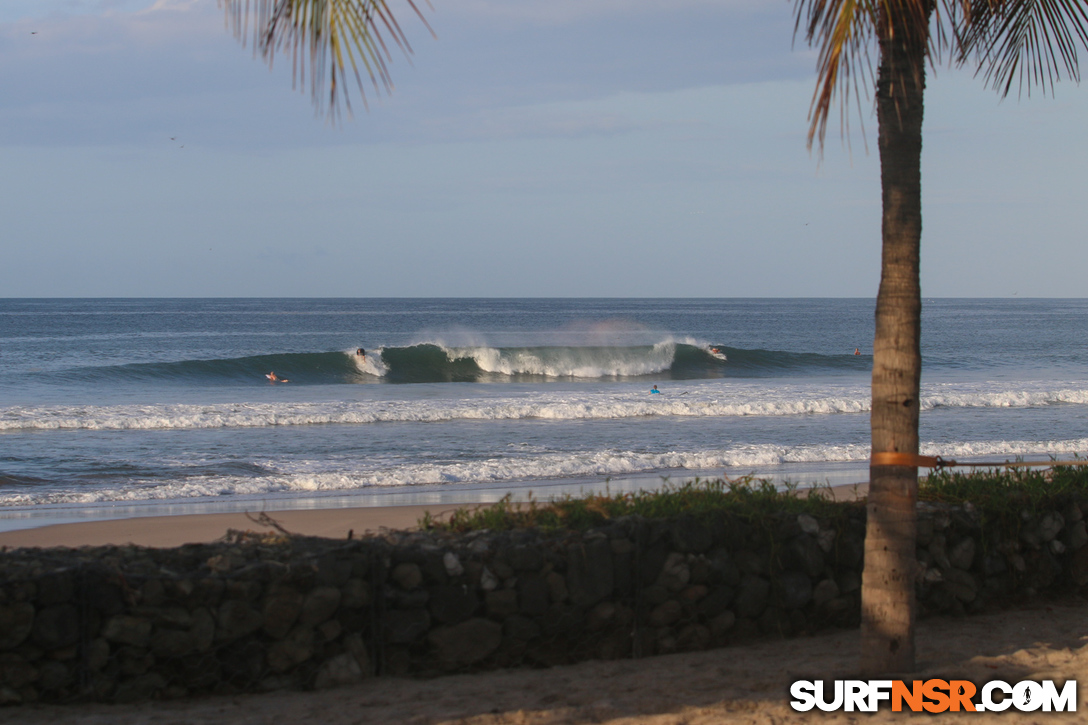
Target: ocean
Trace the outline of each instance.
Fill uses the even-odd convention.
[[[873,301],[866,299],[0,299],[0,530],[77,520],[198,512],[488,501],[510,493],[520,500],[593,490],[626,491],[706,477],[755,475],[798,485],[852,483],[867,480]],[[922,453],[965,461],[1064,458],[1088,452],[1088,300],[933,299],[923,303]],[[270,371],[290,382],[271,382]]]

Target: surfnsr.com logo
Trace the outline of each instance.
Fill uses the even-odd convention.
[[[1060,689],[1053,680],[1025,680],[1012,684],[998,680],[989,681],[979,687],[967,680],[930,679],[907,682],[900,680],[835,680],[826,687],[823,681],[798,680],[790,686],[791,706],[795,711],[807,712],[816,708],[823,711],[875,712],[883,705],[889,705],[893,712],[909,711],[937,713],[946,712],[999,712],[1011,709],[1022,712],[1077,712],[1077,682],[1069,679]]]

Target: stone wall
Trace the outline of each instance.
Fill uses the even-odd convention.
[[[587,531],[540,532],[398,533],[351,542],[237,533],[225,542],[168,549],[130,547],[8,550],[0,556],[0,702],[128,701],[193,695],[332,687],[379,675],[422,676],[516,666],[547,666],[594,658],[635,657],[724,646],[761,637],[791,636],[858,624],[865,510],[858,505],[841,505],[828,518],[785,514],[756,521],[726,515],[655,520],[630,517]],[[1088,536],[1082,514],[1088,502],[1070,502],[993,526],[970,507],[920,506],[918,591],[921,613],[975,611],[1027,596],[1083,590],[1088,581]]]

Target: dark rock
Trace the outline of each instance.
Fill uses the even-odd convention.
[[[714,542],[712,531],[702,519],[692,516],[682,516],[671,524],[670,531],[674,547],[678,552],[693,553],[701,553],[710,549]]]
[[[474,590],[465,585],[441,585],[431,589],[430,602],[429,608],[432,615],[437,621],[447,624],[456,624],[466,620],[473,616],[479,606],[479,598]]]
[[[686,604],[693,605],[705,598],[709,591],[707,587],[703,585],[690,585],[679,593],[679,597],[680,601]]]
[[[519,609],[521,613],[532,616],[543,615],[548,609],[549,605],[550,589],[546,580],[538,576],[524,576],[519,578],[518,585],[518,595]]]
[[[155,632],[150,638],[150,651],[158,658],[172,658],[179,657],[189,654],[195,650],[195,640],[189,632],[163,629]]]
[[[268,651],[268,665],[272,672],[286,672],[291,668],[307,661],[312,657],[317,645],[313,637],[313,630],[307,627],[296,627],[285,637],[279,641],[272,643]]]
[[[811,580],[806,574],[795,571],[787,571],[780,573],[776,579],[782,604],[787,609],[798,609],[803,607],[811,601],[813,592]]]
[[[361,608],[370,604],[370,592],[369,588],[364,580],[357,578],[350,578],[341,589],[341,606],[348,608]]]
[[[1084,520],[1078,520],[1067,527],[1064,538],[1064,542],[1067,548],[1074,551],[1078,550],[1088,544],[1088,529]]]
[[[408,562],[404,562],[396,566],[390,574],[390,578],[399,586],[405,590],[411,590],[420,586],[423,581],[423,574],[418,564]]]
[[[577,636],[584,626],[585,620],[581,609],[573,606],[561,604],[552,604],[547,612],[540,620],[542,634],[549,637],[568,636]]]
[[[864,538],[855,532],[849,531],[840,536],[836,542],[835,553],[835,562],[840,569],[853,570],[859,570],[864,557]]]
[[[731,587],[724,585],[713,588],[706,597],[699,601],[696,609],[704,616],[710,618],[714,618],[727,610],[732,602],[736,594],[735,590]]]
[[[704,557],[700,556],[695,558],[689,562],[690,578],[690,583],[697,585],[707,585],[709,581],[711,571],[710,564]]]
[[[681,617],[683,613],[682,605],[676,600],[669,600],[654,608],[648,619],[649,625],[653,627],[666,627],[678,621]]]
[[[273,590],[266,599],[263,610],[264,619],[263,626],[265,632],[277,639],[284,637],[292,628],[302,611],[304,596],[293,588],[281,587]]]
[[[444,554],[436,551],[431,551],[426,554],[420,566],[424,581],[431,584],[445,584],[449,582],[449,576],[444,558]]]
[[[820,529],[820,525],[817,519],[811,515],[802,513],[797,516],[796,521],[801,531],[806,534],[813,536],[819,535]]]
[[[567,587],[572,603],[581,607],[589,607],[611,594],[613,590],[614,577],[611,547],[607,538],[598,538],[571,544],[567,550],[569,564],[566,576]]]
[[[825,570],[825,559],[823,551],[815,538],[807,535],[801,535],[791,540],[785,550],[784,563],[788,568],[796,569],[814,578],[820,576]]]
[[[544,557],[538,546],[520,545],[508,547],[505,553],[505,559],[515,571],[538,571],[544,566]]]
[[[962,570],[970,570],[974,562],[976,551],[976,545],[973,537],[965,537],[953,545],[948,552],[948,560],[952,566]]]
[[[752,619],[758,618],[766,608],[771,588],[770,582],[761,577],[749,574],[743,577],[733,607],[738,617]]]
[[[392,644],[408,644],[420,640],[428,631],[431,621],[429,613],[423,609],[408,609],[406,610],[394,610],[386,613],[384,620],[385,627],[386,641]]]
[[[676,646],[678,650],[682,652],[704,650],[710,645],[711,635],[711,630],[707,627],[697,624],[691,624],[681,628],[676,637]]]
[[[335,613],[339,606],[341,597],[340,589],[333,586],[320,586],[306,594],[299,619],[301,625],[313,627],[329,619]]]
[[[12,653],[0,653],[0,684],[17,690],[25,685],[37,681],[39,674],[38,669],[19,655]]]
[[[314,688],[318,690],[358,683],[364,679],[364,672],[353,655],[347,652],[334,656],[324,662],[319,668],[314,681]]]
[[[707,562],[710,569],[707,584],[724,584],[731,587],[737,586],[741,579],[741,572],[738,566],[724,549],[718,549],[713,552]]]
[[[117,615],[110,618],[103,629],[102,635],[107,641],[139,647],[147,647],[152,627],[151,622],[145,619],[128,615]]]
[[[361,634],[357,633],[347,635],[344,639],[344,646],[347,651],[352,654],[365,676],[369,676],[373,674],[373,670],[366,645]]]
[[[84,666],[90,671],[95,671],[100,670],[108,664],[110,655],[110,646],[108,642],[101,638],[97,638],[89,642],[84,652]]]
[[[987,577],[991,577],[1003,574],[1008,570],[1004,557],[993,554],[989,554],[983,557],[983,572]]]
[[[220,661],[210,653],[193,654],[171,661],[169,670],[174,677],[182,682],[186,687],[197,690],[207,690],[220,682],[222,675]]]
[[[1062,515],[1055,511],[1052,511],[1045,514],[1040,520],[1038,526],[1038,535],[1042,542],[1049,542],[1056,538],[1063,528],[1065,523]]]
[[[33,628],[35,612],[34,606],[27,602],[16,602],[5,606],[0,606],[0,650],[8,650],[13,649],[24,642],[30,634]]]
[[[261,613],[244,601],[231,599],[224,602],[218,609],[216,637],[221,640],[231,640],[246,636],[256,631],[262,627],[264,619]]]
[[[428,636],[428,640],[434,649],[439,659],[448,666],[461,666],[473,664],[484,659],[498,648],[502,641],[503,626],[483,618],[474,618],[457,625],[435,628]]]
[[[731,558],[739,570],[743,577],[744,574],[755,575],[764,575],[767,571],[767,567],[763,557],[755,552],[748,550],[743,550],[735,553]]]
[[[34,643],[46,650],[55,650],[70,646],[78,642],[80,633],[78,612],[72,604],[62,604],[45,608],[38,612],[34,620],[32,635]]]
[[[235,643],[223,650],[220,657],[222,677],[228,684],[242,688],[247,688],[260,681],[265,673],[265,652],[263,646],[257,641],[251,639]]]
[[[67,664],[57,661],[47,661],[41,665],[39,672],[38,684],[43,691],[52,692],[62,691],[70,685],[74,679],[72,671]]]
[[[334,587],[339,588],[351,577],[353,570],[353,562],[345,559],[340,559],[333,555],[321,556],[316,565],[315,580],[319,586]]]
[[[150,673],[130,679],[119,684],[113,696],[113,701],[119,704],[136,702],[151,699],[167,686],[166,680],[159,673]]]
[[[646,586],[654,583],[657,579],[668,555],[670,553],[664,545],[659,543],[652,545],[642,545],[640,553],[636,560],[637,568],[636,576],[641,585]]]
[[[1076,551],[1072,556],[1069,565],[1070,576],[1074,584],[1080,588],[1088,584],[1088,546],[1084,546]]]
[[[177,629],[187,629],[192,626],[192,615],[187,609],[180,607],[169,607],[155,608],[141,607],[134,611],[136,615],[150,619],[155,626]]]
[[[839,573],[836,579],[840,590],[842,594],[849,594],[860,590],[861,586],[861,579],[859,571],[851,571],[847,570]]]
[[[690,581],[690,568],[685,554],[674,552],[666,560],[656,583],[674,593],[683,590]]]
[[[823,606],[840,595],[840,590],[838,584],[831,578],[820,581],[814,589],[812,595],[813,604],[818,608]]]
[[[103,574],[89,574],[85,577],[82,595],[91,608],[106,616],[111,616],[121,613],[125,610],[125,601],[120,588]]]
[[[199,608],[193,612],[193,622],[189,632],[193,638],[194,646],[198,652],[205,652],[211,649],[214,642],[216,631],[216,625],[214,617],[208,609],[204,608]]]
[[[518,611],[518,594],[516,590],[510,589],[503,589],[485,593],[485,603],[487,612],[489,616],[497,619],[502,619]]]
[[[133,676],[144,675],[155,665],[155,658],[147,649],[129,646],[122,646],[115,652],[114,659],[122,675]]]
[[[515,614],[507,618],[502,625],[504,635],[508,638],[515,640],[526,642],[530,641],[540,636],[541,632],[541,626],[530,618]]]
[[[767,608],[758,620],[759,630],[764,634],[776,637],[790,637],[794,632],[793,621],[788,611],[776,608]]]
[[[226,587],[224,581],[216,577],[204,577],[194,582],[192,591],[188,598],[187,603],[189,607],[216,607],[222,599]]]
[[[717,615],[710,620],[710,629],[711,635],[715,638],[721,638],[732,629],[736,621],[736,615],[731,611],[726,611]]]
[[[426,607],[430,599],[430,591],[422,587],[414,589],[410,591],[405,591],[397,587],[387,587],[385,591],[386,599],[390,601],[395,608],[405,609]]]
[[[617,609],[616,605],[608,601],[604,601],[594,606],[588,613],[586,617],[586,625],[588,630],[593,631],[602,629],[606,627],[616,615]]]
[[[44,576],[37,581],[38,586],[37,599],[38,603],[43,606],[50,606],[59,604],[69,601],[74,596],[75,584],[73,573],[65,571]]]
[[[547,574],[545,581],[547,581],[549,597],[552,602],[563,602],[567,601],[569,594],[567,589],[565,577],[557,572],[553,571]],[[625,572],[629,576],[629,572]]]
[[[670,597],[670,593],[668,589],[660,585],[654,585],[643,590],[641,598],[642,602],[650,606],[655,606],[667,601]]]

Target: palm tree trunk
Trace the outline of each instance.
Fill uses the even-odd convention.
[[[872,381],[871,437],[873,453],[892,452],[918,455],[919,394],[921,365],[919,251],[921,232],[921,157],[925,56],[931,2],[922,29],[918,20],[896,12],[896,3],[887,3],[880,34],[880,63],[877,87],[878,138],[882,183],[882,276],[877,300]],[[862,669],[867,673],[909,672],[915,668],[914,626],[915,604],[917,467],[911,460],[909,465],[879,465],[871,463],[862,598]]]

